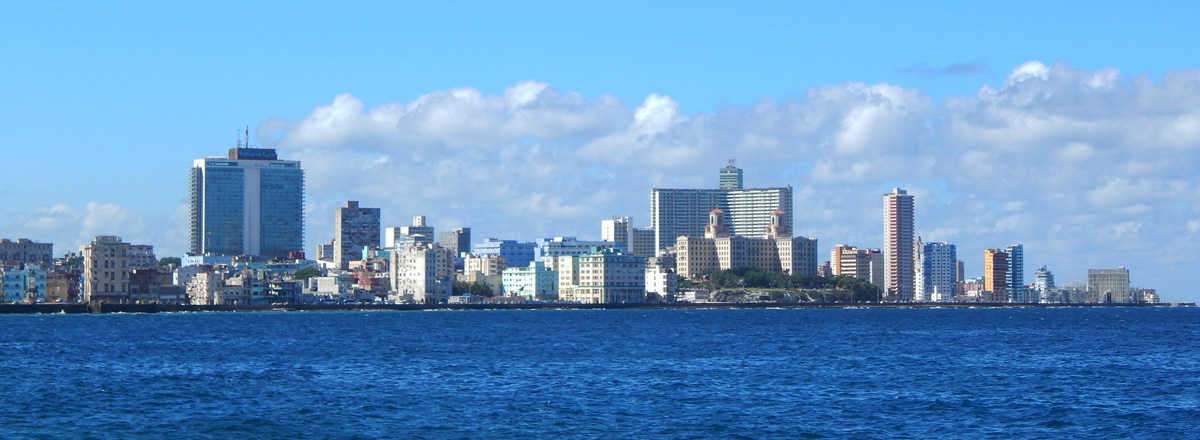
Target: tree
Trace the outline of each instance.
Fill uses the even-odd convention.
[[[181,258],[177,257],[165,257],[158,260],[158,266],[172,266],[178,267],[182,265]]]
[[[299,280],[303,280],[314,277],[320,276],[321,274],[320,270],[311,267],[307,267],[296,271],[293,275],[294,279]]]

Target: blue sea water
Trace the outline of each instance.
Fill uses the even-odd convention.
[[[795,309],[308,312],[0,316],[0,438],[646,438],[665,439],[732,438],[1198,438],[1200,428],[1200,308],[1073,308],[1065,309]]]

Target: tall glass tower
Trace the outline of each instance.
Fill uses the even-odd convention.
[[[230,148],[227,158],[212,157],[195,160],[191,170],[190,203],[190,242],[189,253],[193,255],[254,255],[268,258],[283,257],[303,249],[303,222],[304,174],[299,161],[278,160],[275,149],[243,148]]]

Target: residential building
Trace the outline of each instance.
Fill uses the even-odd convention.
[[[1129,270],[1123,267],[1119,267],[1115,269],[1088,269],[1087,291],[1097,302],[1114,303],[1120,303],[1131,302],[1131,287]]]
[[[990,302],[1007,302],[1009,298],[1008,275],[1008,255],[1003,249],[987,249],[984,253],[984,267],[983,290],[986,296],[985,301]]]
[[[84,259],[83,290],[84,300],[90,302],[129,302],[129,285],[132,268],[130,252],[131,244],[121,241],[121,237],[113,236],[96,236],[91,243],[80,247],[80,254]]]
[[[502,290],[505,295],[514,296],[521,296],[529,300],[553,301],[558,299],[558,274],[541,261],[535,261],[524,267],[509,267],[503,270],[502,277]]]
[[[456,257],[460,257],[464,254],[471,252],[471,229],[466,227],[461,227],[449,232],[440,233],[438,241],[442,247],[452,250]]]
[[[642,303],[646,302],[645,278],[646,256],[626,255],[610,249],[597,248],[595,252],[585,255],[547,258],[553,261],[552,269],[559,273],[559,296],[562,301],[582,303]],[[563,286],[564,279],[569,283]]]
[[[343,207],[337,209],[335,216],[334,264],[341,269],[348,269],[350,260],[362,260],[362,251],[364,247],[380,248],[380,217],[381,213],[380,208],[370,208],[360,207],[358,201],[347,201]]]
[[[0,265],[4,265],[37,264],[47,268],[54,260],[52,243],[37,243],[25,238],[20,238],[14,241],[9,239],[0,239]]]
[[[1043,266],[1035,272],[1035,280],[1034,285],[1035,289],[1041,292],[1055,288],[1054,274],[1048,270],[1046,266]]]
[[[679,236],[675,244],[677,270],[680,277],[690,278],[707,270],[726,270],[734,267],[753,266],[772,271],[815,276],[817,268],[817,239],[791,236],[790,226],[784,225],[785,213],[780,210],[770,212],[771,222],[765,229],[761,238],[744,237],[732,233],[723,210],[714,208],[710,213],[704,237]]]
[[[238,147],[229,150],[228,158],[212,157],[195,160],[191,172],[190,211],[190,253],[194,255],[253,255],[271,258],[283,258],[303,250],[303,232],[304,174],[299,161],[279,160],[274,149],[243,148],[239,141]]]
[[[435,243],[428,244],[415,244],[395,250],[392,254],[390,275],[391,293],[389,297],[392,301],[431,304],[445,303],[451,294],[454,271],[454,252]]]
[[[158,267],[158,261],[155,255],[152,245],[146,245],[130,244],[128,252],[130,269],[154,269]]]
[[[503,258],[507,266],[513,267],[528,266],[529,263],[536,260],[537,244],[532,242],[518,242],[514,240],[502,240],[494,238],[488,238],[483,243],[474,245],[474,254],[477,256],[492,255],[496,255]]]
[[[785,227],[793,227],[791,211],[793,207],[792,188],[788,186],[772,188],[669,189],[655,188],[651,190],[651,228],[655,232],[654,252],[675,244],[676,238],[680,236],[699,237],[703,234],[709,212],[716,207],[726,213],[732,235],[756,236],[766,227],[770,225],[772,220],[770,213],[777,209],[787,213],[782,220]]]
[[[913,301],[914,275],[914,198],[901,188],[894,188],[892,192],[884,195],[884,233],[885,285],[879,286],[889,295],[894,296],[897,301]]]
[[[607,248],[619,251],[621,253],[626,253],[624,249],[612,241],[580,241],[573,237],[553,237],[540,239],[537,243],[537,247],[535,251],[535,260],[539,260],[545,257],[554,257],[568,255],[580,255],[592,253],[597,248]]]
[[[503,257],[495,254],[491,254],[477,255],[467,254],[464,258],[464,275],[467,275],[469,282],[475,282],[478,277],[484,277],[501,275],[503,271],[507,268],[507,264]]]
[[[1017,302],[1021,303],[1036,302],[1025,285],[1024,281],[1023,248],[1023,244],[1013,244],[1005,248],[1005,251],[1008,255],[1008,271],[1006,275],[1006,284],[1008,289],[1010,302]]]
[[[35,303],[46,302],[48,293],[47,274],[46,269],[39,265],[30,263],[16,266],[0,266],[0,302],[9,303]]]
[[[652,257],[647,259],[645,270],[645,288],[648,297],[655,296],[660,301],[664,299],[673,298],[677,295],[677,277],[675,269],[674,256],[669,258],[659,257]]]
[[[656,254],[654,242],[654,232],[652,228],[639,228],[633,227],[631,217],[614,216],[609,220],[602,220],[601,225],[601,240],[613,242],[627,254],[650,257]]]
[[[919,261],[917,265],[920,269],[920,275],[917,279],[917,283],[920,287],[914,292],[924,301],[945,302],[954,300],[956,288],[957,258],[955,245],[943,242],[921,243],[919,250]]]
[[[831,251],[830,269],[832,275],[849,276],[881,285],[873,274],[877,273],[881,275],[883,272],[880,264],[872,264],[877,260],[882,263],[882,252],[878,249],[863,249],[853,246],[838,244]]]
[[[436,237],[434,227],[426,225],[426,217],[421,215],[413,217],[412,226],[391,227],[387,227],[384,234],[385,240],[384,246],[389,249],[399,247],[406,247],[412,245],[426,245],[434,242]]]

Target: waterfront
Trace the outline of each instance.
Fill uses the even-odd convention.
[[[0,315],[0,368],[9,373],[0,380],[0,437],[185,438],[265,437],[270,438],[532,438],[693,438],[914,437],[1033,438],[1187,437],[1200,414],[1200,355],[1194,346],[1200,331],[1200,310],[1193,308],[999,308],[991,309],[699,309],[276,312],[226,313],[38,315]]]

